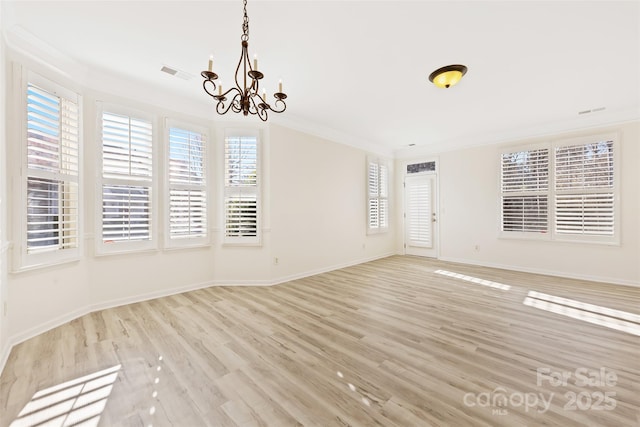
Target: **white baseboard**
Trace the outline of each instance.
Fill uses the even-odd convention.
[[[342,263],[305,272],[281,277],[273,280],[272,284],[275,285],[292,281],[340,269],[345,268],[364,263],[373,261],[395,255],[395,252],[390,252],[384,254],[366,258],[355,260],[348,262]]]
[[[227,281],[229,280],[205,282],[167,289],[91,304],[45,322],[13,336],[9,338],[0,356],[0,375],[3,370],[13,347],[33,337],[85,315],[102,310],[145,301],[178,294],[214,286],[271,286],[351,266],[394,255],[394,252],[364,259],[356,260],[310,271],[300,273],[267,281],[261,280]]]
[[[582,274],[577,274],[541,269],[524,267],[488,262],[450,257],[441,257],[439,260],[448,262],[452,262],[494,268],[536,274],[546,275],[565,278],[583,280],[604,283],[635,287],[640,287],[640,282],[638,282],[627,280],[622,280],[615,278]]]
[[[271,281],[257,280],[215,280],[217,281],[212,281],[210,286],[223,287],[234,287],[249,286],[256,287],[267,286],[271,286],[275,284],[275,283]]]
[[[0,354],[0,374],[1,374],[7,361],[8,361],[9,356],[12,349],[15,344],[12,344],[8,342],[7,343]]]
[[[2,353],[0,353],[0,373],[1,373],[8,359],[11,349],[15,346],[31,338],[62,325],[73,320],[93,312],[125,305],[154,299],[213,286],[211,283],[205,282],[148,293],[92,304],[86,306],[50,320],[20,333],[9,338]]]

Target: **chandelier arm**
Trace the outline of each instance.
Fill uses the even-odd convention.
[[[246,52],[244,47],[243,45],[241,56],[235,71],[235,78],[236,86],[240,91],[242,87],[239,81],[239,77],[241,65],[243,65],[243,62],[245,62],[245,56]],[[246,80],[246,75],[245,78]]]
[[[214,81],[210,79],[205,79],[203,82],[203,87],[204,91],[210,96],[213,97],[217,96],[215,94],[215,90],[217,87]],[[213,93],[209,91],[207,87],[207,83],[210,83],[212,86],[213,84]]]
[[[237,94],[232,97],[235,98],[240,91],[237,88],[233,87],[232,87],[222,94],[224,96],[228,95],[230,93],[235,91],[236,93]]]
[[[285,111],[286,109],[286,102],[280,99],[277,99],[274,104],[274,108],[270,106],[269,107],[270,110],[276,113],[281,113]]]
[[[254,97],[259,97],[257,98],[261,101],[257,104],[259,105],[262,104],[266,104],[266,100],[261,96],[257,90],[256,90],[254,94]]]
[[[225,108],[225,105],[224,100],[220,99],[216,105],[216,112],[221,115],[222,115],[226,114],[229,110],[233,108],[236,103],[236,100],[238,96],[238,94],[236,93],[233,98]],[[226,95],[235,90],[237,92],[236,88],[232,88],[223,94],[223,97],[226,97]]]
[[[254,98],[255,97],[251,97],[251,102],[253,110],[250,110],[251,114],[256,115],[263,121],[266,121],[268,117],[267,109],[269,108],[267,104],[263,103],[256,105]],[[262,99],[259,95],[258,96],[259,99]],[[266,108],[261,106],[266,105]]]
[[[242,93],[239,90],[238,93],[234,96],[232,104],[233,106],[232,111],[236,112],[234,113],[239,113],[243,111],[242,103],[243,97]]]
[[[218,102],[216,105],[216,112],[220,115],[226,114],[233,104],[231,102],[226,108],[224,101],[218,101]]]

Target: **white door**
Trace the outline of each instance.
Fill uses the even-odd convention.
[[[422,174],[420,175],[407,176],[405,179],[405,253],[409,255],[416,255],[437,258],[437,237],[435,191],[436,176],[432,174]]]

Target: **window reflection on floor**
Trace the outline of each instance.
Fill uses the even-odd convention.
[[[542,293],[534,291],[529,291],[528,295],[523,302],[524,305],[540,309],[609,328],[640,336],[640,315],[624,311],[609,308],[552,295]]]
[[[59,426],[97,426],[120,369],[122,365],[118,365],[36,392],[14,421],[9,427],[31,427],[44,425]]]

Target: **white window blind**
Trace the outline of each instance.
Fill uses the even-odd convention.
[[[388,227],[388,214],[389,210],[388,195],[388,168],[386,164],[378,160],[372,160],[368,160],[367,175],[367,180],[368,188],[367,192],[368,208],[367,222],[369,232],[376,232],[385,231]]]
[[[548,201],[549,179],[549,150],[545,148],[532,150],[503,153],[501,159],[502,222],[502,231],[511,232],[544,233],[548,232]]]
[[[207,204],[205,170],[205,147],[206,141],[204,133],[191,131],[178,127],[169,127],[169,165],[168,169],[169,185],[169,239],[183,239],[203,237],[207,236]]]
[[[590,242],[617,243],[619,238],[616,231],[618,188],[615,179],[616,158],[615,145],[615,135],[597,135],[548,143],[546,147],[532,150],[502,153],[501,195],[502,199],[502,232],[547,233],[550,239]]]
[[[224,224],[225,242],[230,243],[236,242],[253,243],[259,242],[259,191],[258,140],[257,136],[226,136],[225,141],[224,159],[225,165]]]
[[[433,247],[432,217],[433,207],[433,198],[431,185],[431,181],[428,176],[415,176],[407,178],[405,182],[406,192],[406,228],[407,244],[411,246],[429,248]]]
[[[615,205],[613,141],[609,140],[592,143],[557,147],[555,151],[555,223],[556,233],[570,235],[605,235],[612,236],[614,232]]]
[[[27,83],[27,135],[26,146],[27,150],[26,199],[27,204],[26,219],[26,254],[32,254],[70,250],[79,246],[79,206],[78,202],[79,156],[79,112],[77,95],[67,96],[58,95],[56,91],[42,88],[35,84]]]
[[[104,111],[102,115],[102,242],[107,243],[142,240],[151,240],[151,229],[152,207],[151,203],[153,154],[152,133],[152,125],[150,121]]]

